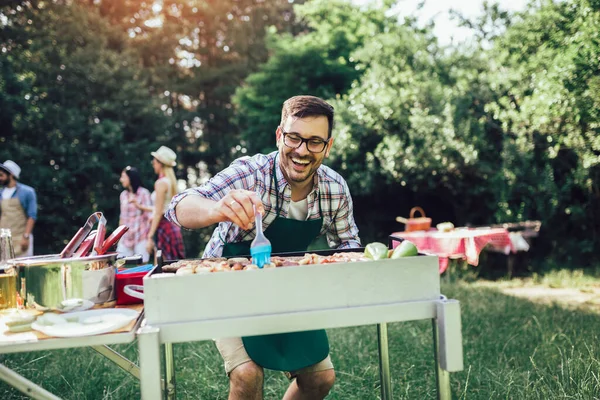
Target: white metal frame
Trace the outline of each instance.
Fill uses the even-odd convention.
[[[42,340],[31,340],[16,342],[8,342],[0,343],[0,354],[51,350],[82,347],[90,347],[110,360],[116,363],[120,367],[138,379],[140,375],[139,367],[135,364],[108,347],[108,345],[131,343],[136,339],[136,334],[143,319],[143,314],[141,314],[133,328],[128,332],[104,334],[100,335],[69,338],[50,338]],[[40,400],[55,400],[60,398],[47,391],[40,386],[32,382],[4,365],[0,364],[0,379],[23,393],[33,399]]]
[[[221,337],[234,337],[377,324],[380,362],[381,392],[382,399],[392,399],[386,323],[428,319],[432,320],[438,394],[438,399],[451,400],[449,373],[463,370],[462,343],[459,301],[447,299],[441,295],[439,285],[438,258],[433,256],[420,256],[395,260],[279,268],[268,270],[152,278],[146,276],[144,283],[146,319],[142,328],[138,331],[141,375],[141,393],[144,400],[162,399],[160,346],[165,344],[167,394],[170,399],[175,397],[175,375],[171,347],[173,343],[208,340]]]

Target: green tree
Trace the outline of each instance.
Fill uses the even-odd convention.
[[[238,130],[232,121],[231,95],[241,80],[268,56],[264,43],[265,27],[273,25],[282,31],[295,29],[291,3],[287,1],[266,2],[249,0],[214,2],[192,1],[163,1],[160,8],[157,3],[137,0],[76,2],[55,0],[50,2],[36,1],[14,1],[0,5],[0,41],[4,58],[0,59],[0,121],[2,125],[1,142],[9,144],[0,148],[0,154],[35,166],[22,176],[40,192],[40,219],[36,232],[42,232],[36,241],[39,252],[46,251],[43,247],[57,251],[57,240],[66,240],[92,209],[102,210],[115,222],[118,209],[118,173],[127,164],[140,166],[149,186],[153,183],[149,152],[161,144],[168,144],[179,154],[178,176],[194,186],[227,164],[231,160]],[[189,254],[196,255],[207,236],[186,233]],[[75,211],[64,216],[65,207]]]
[[[368,38],[382,31],[393,19],[385,16],[385,10],[372,8],[362,10],[349,2],[339,0],[331,1],[315,0],[295,8],[296,15],[306,24],[307,30],[297,35],[283,34],[276,29],[272,29],[268,44],[272,54],[268,61],[260,67],[259,71],[251,75],[237,91],[233,101],[236,106],[237,121],[241,130],[242,145],[241,150],[251,153],[272,151],[275,147],[274,132],[279,123],[282,104],[287,98],[300,94],[308,94],[326,98],[335,98],[345,93],[362,73],[351,56],[352,52]]]
[[[131,44],[139,54],[148,77],[148,84],[163,101],[165,110],[172,118],[171,131],[178,133],[169,139],[171,146],[177,149],[183,163],[188,171],[189,183],[193,185],[224,168],[232,159],[232,151],[239,142],[237,125],[233,123],[231,96],[248,74],[252,72],[267,59],[268,53],[265,44],[266,27],[272,26],[283,32],[295,31],[296,25],[293,15],[293,1],[281,0],[267,2],[254,0],[228,1],[191,1],[165,0],[159,8],[156,3],[128,0],[116,5],[109,1],[92,2],[91,7],[98,10],[102,16],[112,21],[131,37]]]
[[[498,211],[498,219],[538,218],[543,220],[548,228],[545,243],[554,253],[567,259],[589,262],[596,258],[600,234],[600,116],[598,107],[600,103],[598,71],[600,66],[600,10],[596,1],[579,0],[568,2],[545,1],[539,6],[532,5],[526,12],[519,14],[504,35],[500,36],[489,54],[493,57],[490,79],[491,87],[500,94],[498,100],[488,106],[488,111],[502,121],[503,130],[507,132],[503,153],[505,176],[505,184],[499,194],[501,206]]]
[[[298,36],[277,36],[271,41],[272,58],[237,91],[235,101],[248,150],[261,152],[273,148],[272,133],[279,120],[280,103],[292,94],[309,93],[331,99],[336,107],[338,124],[331,165],[345,176],[356,199],[357,220],[366,237],[382,240],[381,232],[391,232],[393,215],[406,213],[412,205],[425,203],[433,209],[434,223],[449,219],[458,224],[483,224],[541,219],[545,228],[536,248],[551,249],[555,256],[587,262],[593,259],[598,240],[600,140],[598,118],[599,14],[597,1],[532,3],[524,13],[510,14],[497,4],[485,3],[483,16],[476,21],[462,21],[477,31],[475,45],[441,49],[431,33],[431,25],[420,30],[410,18],[401,22],[336,2],[334,11],[324,12],[329,3],[314,1],[296,10],[306,19],[309,31]],[[333,48],[341,54],[343,58],[330,57]],[[351,32],[370,32],[363,36]]]
[[[235,97],[239,119],[249,152],[270,150],[274,147],[273,132],[278,123],[281,104],[287,97],[301,92],[332,99],[336,108],[338,125],[334,132],[335,142],[330,164],[345,176],[355,197],[357,220],[366,240],[382,240],[381,235],[396,229],[393,224],[394,216],[419,198],[414,193],[434,197],[443,196],[453,209],[449,214],[456,214],[463,221],[474,216],[471,208],[460,207],[465,190],[475,181],[484,181],[492,168],[482,171],[477,165],[479,152],[498,154],[483,136],[487,122],[479,96],[489,96],[484,84],[475,82],[485,64],[483,59],[459,54],[450,59],[439,49],[429,27],[422,29],[416,27],[415,19],[407,18],[400,24],[388,9],[358,8],[344,1],[335,3],[314,1],[296,9],[297,14],[304,18],[310,31],[295,37],[277,35],[272,42],[273,55],[258,73],[251,75]],[[491,197],[486,187],[477,189],[487,201]],[[484,211],[476,216],[483,220]]]
[[[136,51],[140,59],[149,89],[161,99],[161,107],[170,118],[171,123],[167,134],[156,139],[176,149],[180,161],[179,176],[191,186],[197,185],[227,166],[236,154],[239,141],[239,130],[233,119],[232,95],[246,77],[269,57],[265,44],[266,28],[271,26],[282,32],[294,32],[299,29],[292,11],[294,1],[280,0],[266,2],[258,0],[194,1],[164,0],[159,8],[155,3],[127,0],[116,5],[110,1],[91,2],[90,7],[115,24],[129,36],[129,46]],[[197,232],[185,232],[188,254],[197,254],[210,235],[213,227]]]
[[[168,125],[168,120],[148,91],[136,67],[136,57],[126,50],[126,36],[109,25],[107,21],[77,5],[66,5],[59,2],[36,2],[0,8],[7,21],[1,28],[0,48],[4,55],[0,62],[0,118],[2,129],[0,135],[0,159],[12,158],[23,167],[22,181],[34,187],[38,193],[39,219],[36,228],[36,253],[58,252],[93,210],[104,211],[110,222],[116,222],[118,213],[119,173],[128,163],[137,164],[150,178],[149,153],[155,146],[155,138],[163,134]]]

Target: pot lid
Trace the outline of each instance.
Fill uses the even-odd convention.
[[[115,261],[118,255],[116,252],[101,255],[75,258],[60,258],[59,254],[24,257],[7,260],[8,265],[15,266],[40,266],[54,264],[59,264],[84,263],[98,261]]]

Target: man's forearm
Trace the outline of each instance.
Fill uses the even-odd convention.
[[[35,224],[35,220],[32,218],[28,218],[25,229],[25,231],[24,233],[29,235],[30,234],[34,231],[33,230]]]
[[[211,211],[216,202],[197,195],[188,195],[181,200],[177,205],[175,209],[175,213],[178,221],[182,227],[190,229],[199,229],[216,223],[221,222]]]

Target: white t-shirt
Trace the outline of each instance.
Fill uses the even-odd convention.
[[[288,216],[292,219],[303,221],[307,220],[308,212],[308,199],[306,198],[297,202],[290,201]]]
[[[15,192],[17,188],[16,186],[12,188],[4,188],[2,191],[2,199],[8,199],[12,198],[12,197]]]

